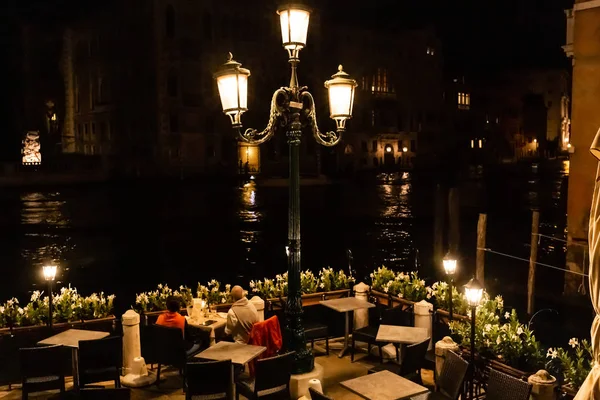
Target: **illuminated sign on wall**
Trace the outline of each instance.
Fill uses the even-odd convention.
[[[27,132],[23,141],[22,142],[22,165],[41,165],[41,146],[40,142],[39,131],[30,131]]]

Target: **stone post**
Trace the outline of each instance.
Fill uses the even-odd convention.
[[[528,378],[528,382],[532,385],[531,398],[534,400],[553,400],[556,398],[554,389],[556,385],[556,378],[551,375],[545,370],[539,370],[536,374],[532,375]]]
[[[122,315],[123,337],[123,373],[124,375],[121,379],[121,383],[126,386],[135,387],[139,387],[152,384],[156,379],[156,375],[148,373],[143,357],[141,357],[140,324],[140,315],[133,310],[129,310]]]
[[[432,331],[432,317],[433,305],[425,300],[419,302],[414,304],[414,326],[427,329],[428,335],[431,339],[428,348],[429,349],[433,348]]]
[[[357,329],[368,326],[369,322],[369,318],[368,309],[360,309],[354,311],[354,329]],[[362,282],[354,286],[354,294],[356,298],[361,300],[368,301],[368,294],[370,287]]]
[[[436,376],[440,375],[445,360],[447,351],[456,351],[460,350],[458,344],[454,342],[452,338],[447,336],[435,344],[435,368]]]
[[[265,320],[264,315],[265,304],[264,300],[257,296],[253,296],[250,300],[255,307],[258,313],[259,317],[259,321],[263,321]]]

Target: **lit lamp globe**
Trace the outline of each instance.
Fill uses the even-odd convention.
[[[357,87],[357,82],[348,75],[343,69],[342,65],[339,65],[337,74],[332,75],[332,79],[325,82],[325,86],[328,90],[329,99],[330,117],[335,120],[338,131],[343,132],[345,129],[346,121],[352,117],[352,112],[353,108],[355,88]]]
[[[445,271],[445,272],[448,276],[453,277],[455,274],[457,266],[457,261],[455,257],[454,257],[449,253],[448,253],[444,256],[443,261],[443,267]]]
[[[408,148],[407,147],[403,147],[403,152],[408,152]]]
[[[477,307],[480,303],[483,293],[483,287],[480,283],[476,278],[473,278],[464,286],[465,290],[465,295],[468,305],[472,307]]]
[[[387,145],[385,149],[387,153],[391,153],[392,151],[392,147],[389,145]]]
[[[54,281],[56,276],[57,268],[57,266],[43,266],[43,275],[45,280],[48,281]]]
[[[306,7],[302,5],[287,5],[278,9],[277,13],[279,14],[282,37],[282,43],[284,48],[288,50],[290,59],[297,60],[299,56],[299,51],[306,46],[308,29],[310,16],[310,10]]]
[[[242,126],[241,119],[241,115],[248,110],[247,105],[248,79],[250,72],[249,70],[241,67],[241,64],[235,61],[231,53],[229,53],[227,62],[213,75],[216,80],[223,110],[224,113],[230,117],[233,128],[239,128]]]

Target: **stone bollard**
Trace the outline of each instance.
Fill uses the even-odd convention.
[[[428,333],[428,337],[432,338],[432,317],[433,305],[425,300],[419,302],[414,304],[414,327],[426,328]],[[427,350],[432,349],[433,345],[433,340],[431,339]]]
[[[259,315],[259,321],[264,321],[264,314],[265,304],[264,300],[257,296],[253,296],[250,300],[254,305]]]
[[[528,378],[528,382],[532,385],[531,398],[534,400],[555,400],[555,394],[556,378],[548,373],[546,370],[539,370],[536,374],[532,375]]]
[[[452,338],[447,336],[435,344],[435,368],[436,376],[440,376],[442,368],[445,361],[447,351],[453,351],[458,352],[459,348],[458,344],[454,342]]]
[[[369,325],[369,316],[368,309],[364,309],[354,310],[354,319],[353,321],[354,325],[354,329],[357,329],[365,327]],[[355,298],[366,301],[368,301],[368,294],[370,287],[362,282],[356,285],[355,285],[353,289]]]
[[[123,337],[123,371],[124,375],[121,379],[122,385],[133,387],[138,387],[152,384],[156,379],[156,375],[148,373],[143,357],[141,357],[140,324],[140,315],[133,310],[129,310],[122,315]]]

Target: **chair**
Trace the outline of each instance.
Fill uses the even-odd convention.
[[[369,325],[362,328],[356,329],[352,332],[351,355],[351,362],[354,362],[355,348],[355,342],[358,341],[366,342],[368,345],[368,353],[370,354],[372,345],[377,344],[378,346],[379,350],[380,361],[383,362],[382,349],[383,344],[378,344],[376,342],[376,338],[379,327],[381,323],[381,306],[377,298],[374,300],[375,306],[368,310],[369,318]]]
[[[61,396],[65,393],[65,384],[64,361],[68,354],[66,349],[60,345],[55,346],[28,348],[23,348],[19,349],[20,362],[21,368],[22,392],[22,398],[27,399],[29,393],[56,389],[60,390]]]
[[[390,362],[377,366],[369,370],[369,374],[386,370],[407,378],[415,381],[420,384],[422,384],[421,373],[421,369],[423,368],[425,361],[425,356],[429,345],[430,339],[428,338],[421,342],[406,346],[401,364]]]
[[[334,399],[318,391],[311,387],[309,389],[310,398],[313,400],[334,400]]]
[[[315,340],[321,339],[325,339],[326,347],[326,354],[329,355],[329,333],[328,326],[314,321],[308,320],[303,323],[306,339],[311,342],[311,348],[314,352],[314,344]]]
[[[189,354],[186,350],[187,345],[183,337],[183,333],[179,328],[169,327],[157,325],[153,325],[151,335],[154,348],[154,361],[158,364],[157,375],[157,387],[160,382],[161,365],[168,365],[179,368],[181,374],[186,363],[187,359],[192,357],[200,351],[200,349],[194,353]],[[184,379],[185,382],[185,374]]]
[[[233,386],[232,375],[232,365],[231,360],[225,360],[223,361],[189,362],[186,365],[186,380],[187,384],[186,391],[186,400],[209,400],[222,400],[220,399],[231,400],[233,397],[232,390]]]
[[[469,363],[452,351],[447,351],[445,360],[441,371],[436,382],[438,390],[437,392],[432,392],[412,397],[413,400],[457,400],[460,394],[463,383],[469,367]]]
[[[115,400],[130,400],[131,394],[129,388],[84,388],[80,390],[80,398],[83,400],[104,400],[108,399]]]
[[[85,340],[79,341],[79,359],[78,364],[79,382],[81,389],[87,384],[114,380],[116,389],[120,387],[120,370],[122,362],[122,337],[115,336],[97,340]]]
[[[489,400],[528,400],[533,386],[526,382],[501,372],[490,368],[489,373],[489,378],[486,393],[486,398]]]
[[[262,397],[269,396],[269,398],[279,398],[290,399],[289,384],[295,352],[290,352],[285,354],[256,361],[255,370],[255,377],[238,381],[236,384],[236,399],[239,400],[240,393],[250,400]]]

